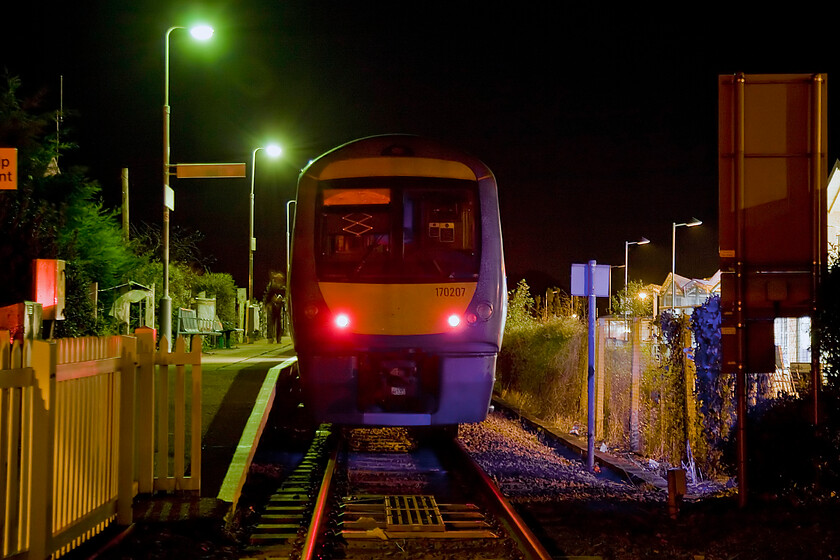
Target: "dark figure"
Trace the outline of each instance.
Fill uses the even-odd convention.
[[[285,275],[281,272],[270,272],[270,280],[263,298],[264,307],[267,314],[267,337],[269,342],[275,341],[279,344],[285,331],[286,318],[285,305],[285,296],[286,290]]]

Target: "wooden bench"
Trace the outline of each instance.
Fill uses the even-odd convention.
[[[178,313],[178,321],[177,336],[188,335],[191,349],[192,340],[193,336],[206,336],[217,337],[225,334],[222,329],[221,325],[218,321],[198,318],[194,309],[179,308]]]

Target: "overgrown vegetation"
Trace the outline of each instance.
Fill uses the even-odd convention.
[[[721,373],[720,298],[712,296],[689,317],[663,313],[659,319],[656,338],[642,347],[639,416],[641,453],[669,465],[690,464],[704,477],[733,476],[735,472],[735,409],[734,376]],[[823,336],[823,355],[828,361],[820,405],[820,425],[815,429],[810,395],[771,397],[765,390],[768,375],[751,375],[746,382],[751,403],[746,424],[751,491],[774,494],[788,490],[840,491],[840,401],[837,384],[837,366],[840,362],[840,288],[840,268],[835,260],[831,266],[823,286],[820,328],[832,332]],[[524,279],[509,294],[509,314],[500,361],[497,389],[504,397],[567,430],[576,425],[584,435],[586,423],[586,321],[575,309],[574,300],[556,290],[547,291],[554,299],[534,300]],[[612,447],[629,449],[631,345],[620,340],[607,342],[604,353],[605,395],[603,440]],[[633,305],[640,300],[632,295],[642,287],[628,286],[629,297],[618,296],[614,301],[617,316],[644,316],[650,312],[648,307]]]
[[[503,346],[500,356],[498,388],[503,395],[526,406],[543,417],[572,421],[580,416],[581,409],[581,396],[586,380],[585,326],[574,314],[564,315],[553,315],[539,320],[535,318],[536,307],[527,284],[523,279],[510,294]],[[561,309],[571,309],[570,305],[557,297],[554,304]]]
[[[18,94],[21,84],[17,78],[6,75],[0,78],[0,145],[18,149],[18,189],[0,191],[0,307],[32,299],[32,260],[37,259],[59,259],[65,261],[65,319],[50,326],[55,337],[68,337],[117,333],[120,326],[108,313],[120,292],[114,288],[132,281],[155,289],[155,308],[159,307],[163,284],[159,228],[145,225],[132,230],[132,241],[125,241],[118,220],[118,213],[103,206],[100,185],[85,176],[85,170],[77,167],[63,168],[61,157],[76,146],[66,142],[57,143],[53,113],[39,109],[40,99],[20,99]],[[200,291],[217,298],[217,315],[224,321],[235,322],[235,287],[231,275],[209,273],[210,258],[202,255],[198,249],[201,233],[179,231],[175,229],[170,250],[170,293],[174,309],[191,306],[191,301]],[[91,297],[98,290],[99,298]]]

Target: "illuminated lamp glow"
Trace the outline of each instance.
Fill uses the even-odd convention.
[[[461,319],[457,314],[452,314],[447,318],[447,322],[450,327],[454,328],[460,325]]]
[[[470,325],[474,325],[476,324],[478,320],[478,316],[474,313],[470,312],[466,316],[467,323]]]
[[[348,315],[343,313],[336,315],[334,319],[334,323],[338,328],[343,329],[348,327],[350,323],[350,319]]]
[[[190,28],[190,33],[195,39],[203,41],[208,40],[211,38],[214,32],[213,28],[208,25],[198,25]]]

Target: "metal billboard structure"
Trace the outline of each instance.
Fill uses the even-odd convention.
[[[825,74],[737,75],[719,76],[719,234],[721,273],[722,347],[722,372],[736,374],[738,418],[739,485],[742,503],[745,498],[745,465],[744,420],[746,413],[745,374],[775,371],[773,319],[781,317],[815,317],[817,290],[827,257],[827,214],[826,205],[827,161],[827,99]],[[815,419],[819,374],[819,351],[815,339],[812,344],[811,386],[814,397]]]

